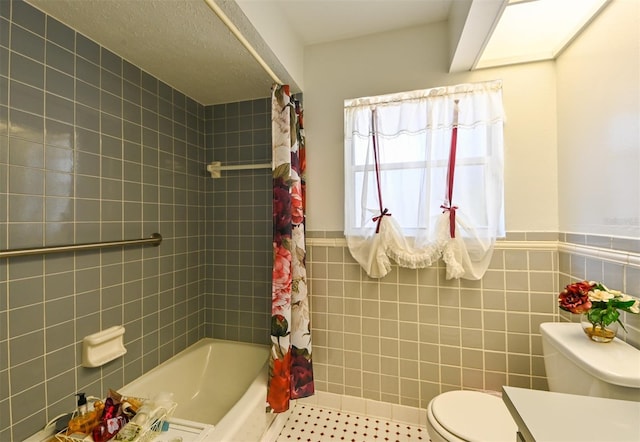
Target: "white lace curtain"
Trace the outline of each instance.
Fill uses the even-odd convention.
[[[504,236],[503,187],[503,124],[502,89],[500,80],[345,101],[345,234],[350,252],[371,278],[384,277],[391,269],[391,259],[402,267],[423,268],[431,265],[441,258],[446,263],[446,278],[480,279],[487,269],[496,238]]]

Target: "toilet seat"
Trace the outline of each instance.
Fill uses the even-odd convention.
[[[450,391],[439,395],[432,400],[430,405],[432,414],[439,425],[454,436],[462,440],[472,442],[497,442],[501,441],[512,442],[516,438],[517,427],[506,407],[499,397],[475,391]]]

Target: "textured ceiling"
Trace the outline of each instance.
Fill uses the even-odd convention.
[[[272,81],[236,38],[202,0],[28,0],[29,3],[71,27],[168,84],[203,104],[211,104],[237,101],[268,96]]]
[[[239,101],[268,96],[273,81],[203,0],[26,0],[26,1],[204,105]],[[261,1],[281,10],[283,21],[278,25],[289,26],[304,44],[319,43],[438,21],[445,20],[452,0],[295,0],[240,0],[245,1]],[[281,80],[292,85],[293,91],[297,89],[294,81],[243,13],[235,1],[217,1],[219,5]]]

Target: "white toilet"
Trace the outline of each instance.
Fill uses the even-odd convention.
[[[640,401],[640,350],[618,339],[610,343],[602,344],[591,342],[582,330],[580,324],[572,323],[544,323],[539,326],[542,338],[544,361],[550,391],[565,393],[627,400]],[[474,391],[450,391],[439,395],[430,401],[427,408],[427,430],[432,442],[513,441],[516,436],[517,427],[501,398],[485,393]]]

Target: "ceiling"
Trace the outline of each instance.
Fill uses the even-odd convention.
[[[356,37],[419,25],[447,20],[452,0],[267,0],[263,0],[279,9],[288,24],[306,45],[316,44]],[[254,2],[260,0],[240,0],[241,4],[247,2]]]
[[[267,96],[273,81],[226,26],[202,0],[27,0],[27,2],[69,26],[113,52],[204,105],[240,101]],[[288,26],[290,31],[303,46],[355,37],[446,20],[454,0],[237,0],[215,0],[264,61],[284,83],[297,84],[238,5],[256,2],[278,12],[282,19],[280,26]]]

